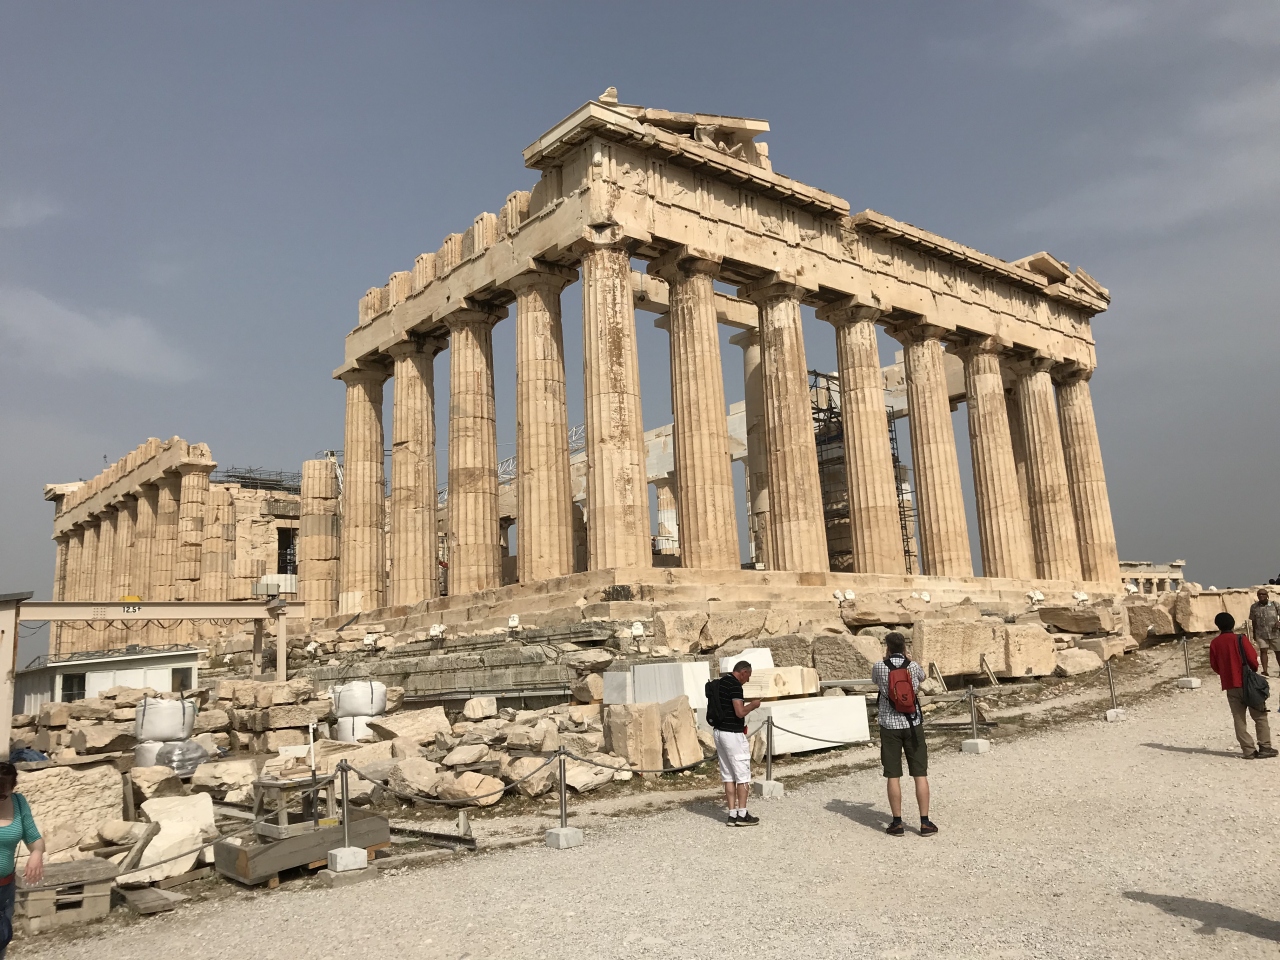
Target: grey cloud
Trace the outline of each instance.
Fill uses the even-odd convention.
[[[0,229],[20,229],[34,226],[59,215],[64,211],[62,205],[51,198],[41,195],[30,195],[10,198],[0,202]]]

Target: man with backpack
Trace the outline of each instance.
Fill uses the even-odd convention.
[[[938,828],[929,818],[930,795],[927,774],[927,748],[922,727],[923,720],[918,701],[918,686],[926,679],[923,669],[906,655],[906,641],[902,634],[893,631],[885,637],[886,657],[872,666],[872,678],[879,688],[878,709],[882,766],[892,818],[886,832],[893,836],[903,836],[901,779],[903,753],[907,759],[908,771],[913,778],[921,822],[920,831],[922,836],[937,834]]]
[[[1221,632],[1209,645],[1209,658],[1211,667],[1220,678],[1233,718],[1236,736],[1245,760],[1277,757],[1278,753],[1272,746],[1266,704],[1266,681],[1256,674],[1259,664],[1258,655],[1247,637],[1234,633],[1235,619],[1230,613],[1222,612],[1215,617],[1215,624]],[[1257,734],[1257,744],[1248,729],[1246,714],[1253,719]]]
[[[736,662],[732,672],[706,683],[706,693],[708,698],[707,721],[712,728],[719,768],[725,792],[729,826],[751,826],[759,824],[759,819],[749,813],[747,806],[751,777],[750,771],[751,747],[746,735],[746,716],[760,706],[760,699],[745,701],[743,685],[750,680],[752,666],[747,660]]]
[[[1269,674],[1268,651],[1273,649],[1277,654],[1277,664],[1280,669],[1280,605],[1270,599],[1267,589],[1259,589],[1257,593],[1257,601],[1252,604],[1249,611],[1250,635],[1257,643],[1262,665],[1261,673],[1265,675]]]

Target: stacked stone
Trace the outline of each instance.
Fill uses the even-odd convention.
[[[233,561],[236,527],[235,510],[231,492],[223,486],[215,486],[209,490],[205,513],[201,561],[200,596],[205,601],[228,601],[233,569]]]
[[[287,681],[269,682],[235,679],[220,680],[215,686],[209,707],[196,717],[207,716],[206,723],[226,723],[230,749],[250,753],[278,753],[281,748],[307,745],[312,724],[317,724],[320,737],[327,735],[327,724],[332,718],[332,703],[327,693],[317,694],[310,678],[296,677]]]
[[[304,461],[302,471],[298,553],[299,599],[306,603],[306,617],[314,619],[327,618],[338,613],[340,539],[341,527],[338,465],[333,459]]]

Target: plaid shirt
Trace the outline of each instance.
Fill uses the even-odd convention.
[[[1249,617],[1253,630],[1253,638],[1263,640],[1275,640],[1280,638],[1280,611],[1275,600],[1265,603],[1255,602],[1250,606]]]
[[[879,726],[892,729],[906,730],[919,723],[916,718],[897,712],[888,698],[888,688],[890,668],[882,659],[874,664],[872,670],[872,678],[879,688],[878,707],[878,720]],[[918,692],[919,685],[926,679],[923,668],[914,661],[910,661],[908,668],[914,688]],[[901,655],[892,655],[895,659]]]

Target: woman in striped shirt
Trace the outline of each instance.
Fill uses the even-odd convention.
[[[24,881],[30,885],[40,884],[44,876],[43,863],[45,844],[37,828],[28,802],[24,796],[15,792],[18,776],[16,768],[11,763],[0,763],[0,960],[4,960],[4,956],[12,936],[12,921],[15,903],[15,869],[16,851],[19,841],[24,841],[31,852],[24,871]]]

